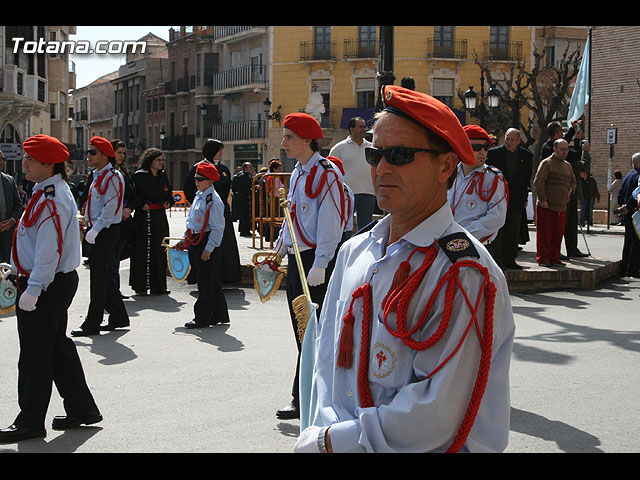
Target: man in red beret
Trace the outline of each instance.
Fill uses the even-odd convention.
[[[295,158],[297,162],[290,178],[288,197],[293,225],[312,299],[318,306],[318,313],[322,310],[323,301],[326,288],[334,266],[336,250],[341,240],[344,229],[345,213],[345,204],[342,175],[336,166],[320,155],[320,140],[323,136],[322,128],[313,117],[305,113],[292,113],[285,117],[281,145],[289,158]],[[286,221],[273,248],[282,257],[288,253],[288,268],[286,289],[295,339],[299,352],[301,347],[297,332],[297,320],[291,304],[294,299],[303,294],[301,279],[293,252],[293,244]],[[277,411],[278,418],[285,419],[297,418],[299,414],[298,359],[292,390],[292,398],[291,404]]]
[[[455,222],[447,200],[447,186],[455,174],[457,163],[475,164],[470,140],[452,111],[433,97],[396,86],[384,86],[382,91],[385,107],[375,122],[372,146],[366,153],[379,207],[389,213],[368,231],[356,235],[341,246],[320,317],[315,362],[309,392],[300,393],[312,401],[301,406],[301,433],[294,450],[300,452],[391,452],[500,451],[506,448],[509,430],[509,368],[515,327],[505,277],[481,243]]]
[[[103,137],[93,136],[90,141],[90,148],[87,153],[88,165],[94,169],[92,182],[84,209],[85,229],[85,239],[90,245],[89,255],[90,263],[90,302],[85,320],[79,328],[71,331],[72,336],[88,336],[98,334],[102,329],[107,331],[130,326],[130,321],[118,286],[110,272],[110,263],[120,236],[124,195],[124,179],[122,173],[110,163],[109,158],[115,155],[112,143]],[[101,326],[105,310],[109,313],[107,326]]]
[[[467,165],[461,162],[457,168],[457,175],[452,187],[448,191],[448,199],[456,222],[462,226],[488,248],[505,222],[508,200],[508,188],[501,172],[494,167],[485,165],[488,150],[492,143],[492,139],[482,127],[475,125],[468,125],[463,128],[470,140],[476,161],[475,165]]]
[[[65,161],[69,155],[67,148],[56,138],[45,135],[37,135],[27,139],[23,144],[24,152],[23,167],[27,179],[35,183],[32,196],[16,226],[11,259],[13,270],[17,272],[18,292],[16,312],[20,351],[18,366],[18,401],[20,412],[10,427],[0,430],[0,443],[11,443],[26,439],[46,436],[45,421],[54,383],[64,401],[66,416],[55,416],[52,424],[53,430],[63,430],[101,421],[102,417],[87,385],[75,344],[66,335],[68,310],[78,289],[79,278],[76,270],[80,263],[80,241],[76,202],[69,188]]]

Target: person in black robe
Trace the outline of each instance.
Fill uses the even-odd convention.
[[[188,173],[183,189],[186,199],[192,204],[197,190],[194,180],[197,164],[206,161],[215,165],[220,175],[220,179],[214,183],[214,188],[224,203],[225,229],[220,249],[221,253],[220,280],[224,285],[241,281],[241,273],[240,260],[237,243],[233,227],[233,219],[228,200],[231,188],[232,179],[229,169],[220,161],[224,147],[223,143],[215,139],[207,139],[203,145],[202,152],[204,159],[193,166]],[[195,272],[193,268],[188,278],[189,283],[195,283]]]
[[[138,296],[145,296],[149,293],[154,294],[168,294],[166,279],[167,273],[167,262],[165,248],[161,245],[163,238],[169,236],[169,226],[165,210],[174,204],[172,187],[164,168],[164,159],[162,151],[156,148],[149,148],[141,155],[141,168],[134,173],[135,191],[135,196],[130,205],[134,210],[135,236],[130,262],[130,285]]]

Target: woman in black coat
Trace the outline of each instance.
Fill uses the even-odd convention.
[[[135,191],[135,197],[130,204],[134,210],[135,236],[134,248],[132,250],[130,272],[130,284],[137,295],[158,294],[170,294],[166,287],[167,262],[165,249],[161,244],[164,237],[169,237],[169,226],[165,209],[170,208],[174,203],[172,187],[164,168],[164,159],[162,151],[156,148],[149,148],[141,155],[141,168],[134,173]]]
[[[215,139],[207,139],[202,147],[203,160],[194,164],[187,176],[183,189],[186,199],[192,204],[196,191],[194,178],[197,164],[206,161],[215,165],[221,178],[214,184],[214,188],[224,203],[225,228],[223,238],[220,247],[221,253],[220,280],[222,284],[227,284],[239,282],[241,278],[241,273],[239,253],[233,225],[233,219],[228,200],[232,179],[229,170],[221,161],[224,146],[222,142]],[[193,274],[190,274],[188,281],[194,282]]]

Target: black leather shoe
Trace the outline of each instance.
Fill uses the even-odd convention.
[[[103,418],[97,410],[90,413],[83,415],[55,416],[52,422],[52,428],[55,430],[63,430],[77,428],[82,425],[89,425],[97,423],[103,420]]]
[[[300,418],[300,414],[298,406],[293,403],[277,411],[276,414],[277,418],[282,419],[295,419]]]
[[[71,330],[71,335],[75,337],[82,336],[88,336],[97,335],[99,334],[99,330],[87,330],[80,328],[75,330]]]
[[[524,268],[518,264],[514,262],[512,263],[503,264],[505,265],[503,266],[507,269],[521,270]]]
[[[201,328],[205,328],[209,326],[207,323],[199,323],[194,320],[191,321],[184,324],[184,327],[188,329]]]
[[[581,252],[582,251],[576,250],[577,251],[568,253],[568,257],[572,257],[576,258],[583,257],[588,257],[589,255],[589,254]]]
[[[128,324],[116,325],[105,325],[100,327],[100,331],[112,331],[119,328],[125,328],[130,326],[130,324],[126,323]]]
[[[42,438],[46,436],[46,430],[42,428],[21,427],[13,424],[11,426],[0,430],[0,443],[10,443],[33,438]]]

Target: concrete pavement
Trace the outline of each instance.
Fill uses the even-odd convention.
[[[298,433],[299,421],[278,421],[274,412],[289,402],[296,355],[284,290],[267,303],[261,303],[253,287],[229,286],[224,290],[230,307],[231,324],[187,331],[182,325],[191,318],[196,288],[168,278],[169,296],[132,297],[124,301],[132,319],[130,328],[86,338],[75,338],[89,384],[105,419],[100,424],[66,432],[50,430],[52,416],[63,414],[62,403],[54,388],[47,421],[48,437],[0,446],[0,452],[241,452],[258,453],[291,452]],[[511,370],[512,416],[509,452],[638,452],[640,419],[634,407],[639,394],[635,374],[640,358],[640,326],[637,321],[639,279],[604,278],[591,288],[532,293],[512,292],[511,296],[516,322],[516,339]],[[17,360],[19,352],[14,314],[0,317],[0,426],[9,426],[17,413]],[[603,228],[601,233],[591,233],[587,240],[594,261],[615,262],[622,247],[622,236]],[[69,313],[69,329],[80,326],[89,303],[88,268],[80,266],[81,283]],[[184,227],[183,212],[171,212],[172,236],[180,236]],[[248,264],[254,252],[248,239],[238,238],[242,261]],[[133,294],[127,286],[128,261],[121,263],[122,293]],[[531,253],[531,242],[525,246],[523,257]]]

